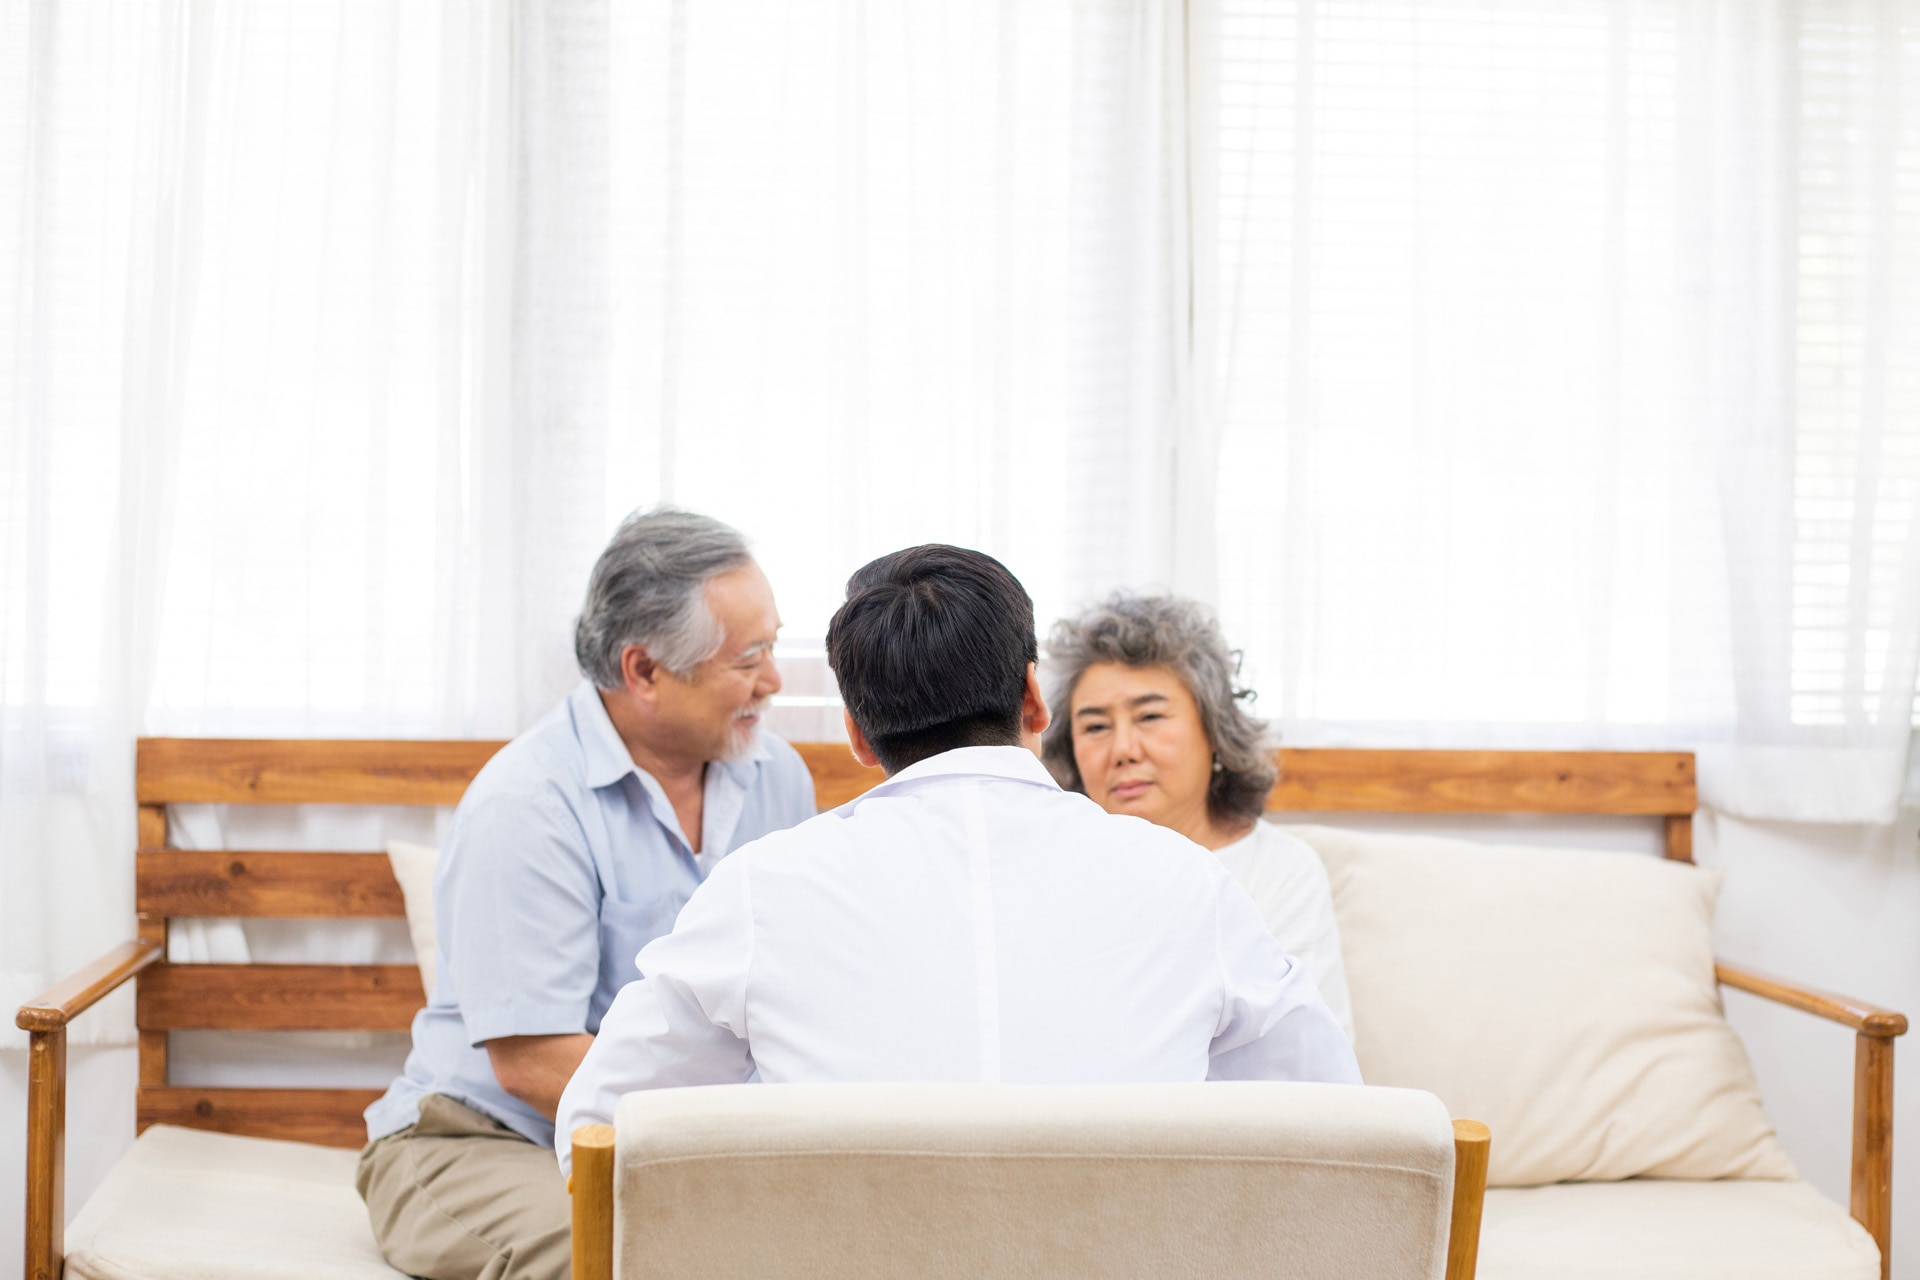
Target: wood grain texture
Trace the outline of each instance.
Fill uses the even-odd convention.
[[[826,742],[798,742],[793,744],[812,774],[816,795],[816,806],[822,811],[837,807],[855,798],[885,779],[884,771],[876,767],[862,766],[854,757],[846,743]]]
[[[572,1280],[612,1280],[613,1272],[615,1128],[609,1125],[587,1125],[574,1129],[572,1136],[572,1171],[568,1185],[572,1200]]]
[[[138,1083],[143,1086],[165,1086],[169,1081],[168,1059],[170,1047],[169,1033],[165,1031],[138,1031]]]
[[[298,740],[141,738],[137,742],[136,799],[143,804],[195,803],[452,805],[456,803],[482,765],[505,744],[497,740]]]
[[[163,917],[350,918],[404,917],[406,905],[385,853],[198,851],[142,849],[136,854],[136,899],[140,913]]]
[[[16,1015],[16,1026],[29,1031],[45,1031],[62,1027],[125,981],[163,958],[163,948],[151,942],[135,940],[123,943],[19,1008]]]
[[[1909,1027],[1905,1015],[1862,1001],[1794,983],[1723,962],[1716,962],[1716,977],[1719,983],[1846,1025],[1861,1033],[1884,1038],[1904,1035]]]
[[[137,1125],[139,1132],[154,1124],[167,1124],[212,1131],[312,1143],[331,1147],[358,1148],[366,1145],[367,1133],[362,1112],[384,1092],[376,1089],[278,1089],[158,1087],[142,1086],[137,1094]]]
[[[1667,752],[1527,752],[1288,748],[1278,752],[1282,774],[1268,807],[1283,812],[1526,813],[1690,815],[1698,805],[1692,754]],[[342,803],[453,804],[501,741],[435,740],[388,741],[146,738],[138,742],[137,796],[144,803]],[[814,776],[817,803],[823,810],[847,802],[883,779],[883,771],[858,765],[843,742],[793,743]]]
[[[137,843],[139,847],[160,847],[166,844],[167,829],[165,804],[139,804],[137,808]]]
[[[406,1030],[426,999],[415,965],[360,965],[184,964],[157,966],[139,981],[135,1016],[141,1031],[200,1029],[249,1030]]]
[[[1689,863],[1693,861],[1692,819],[1690,815],[1667,815],[1664,824],[1664,856],[1669,860]]]
[[[1456,1161],[1445,1276],[1447,1280],[1473,1280],[1477,1267],[1477,1256],[1490,1156],[1490,1131],[1485,1124],[1471,1120],[1453,1120]]]
[[[1882,1280],[1890,1279],[1892,1136],[1894,1096],[1894,1047],[1892,1037],[1861,1033],[1856,1038],[1855,1090],[1851,1166],[1850,1213],[1874,1239],[1880,1250]]]
[[[66,1032],[63,1025],[49,1030],[36,1030],[30,1035],[27,1110],[24,1269],[26,1280],[62,1280],[64,1248],[64,1165],[66,1094]]]
[[[137,1062],[140,1084],[166,1084],[168,1077],[168,1057],[170,1049],[169,1035],[165,1031],[149,1032],[138,1032]],[[167,943],[167,923],[164,918],[142,915],[138,919],[138,934],[141,939],[165,949]]]
[[[1584,752],[1294,749],[1279,751],[1280,778],[1266,805],[1273,812],[1471,813],[1538,813],[1653,816],[1691,814],[1697,807],[1693,754],[1666,752]]]

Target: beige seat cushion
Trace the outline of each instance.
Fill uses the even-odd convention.
[[[1300,826],[1291,829],[1315,848],[1327,866],[1347,964],[1359,1062],[1367,1082],[1431,1090],[1458,1116],[1484,1121],[1492,1130],[1490,1182],[1506,1186],[1647,1176],[1674,1178],[1793,1177],[1793,1170],[1765,1116],[1748,1058],[1724,1017],[1714,975],[1711,924],[1719,873],[1648,856],[1475,844],[1456,840]]]
[[[988,1280],[993,1277],[1337,1276],[1346,1280],[1443,1275],[1453,1166],[1452,1125],[1437,1098],[1411,1091],[1308,1084],[1218,1083],[1096,1086],[852,1085],[721,1086],[635,1093],[621,1100],[616,1122],[616,1268],[623,1280],[692,1276],[832,1276],[839,1280]]]
[[[1486,1198],[1478,1270],[1479,1280],[1811,1280],[1878,1280],[1880,1256],[1870,1236],[1838,1206],[1802,1181],[1687,1182],[1632,1180],[1623,1182],[1490,1190]]]
[[[424,990],[431,998],[435,979],[436,931],[433,897],[433,882],[439,851],[435,846],[395,840],[388,843],[390,864],[402,892],[410,940],[415,952]]]
[[[353,1185],[357,1152],[156,1125],[140,1137],[84,1206],[67,1231],[67,1280],[396,1280],[402,1274],[386,1265],[375,1243],[365,1209]]]

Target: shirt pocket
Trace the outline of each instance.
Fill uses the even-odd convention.
[[[667,892],[642,903],[631,903],[606,896],[601,903],[599,922],[599,991],[609,1001],[617,989],[641,977],[635,962],[638,953],[648,942],[671,931],[678,913],[686,899],[677,893]]]

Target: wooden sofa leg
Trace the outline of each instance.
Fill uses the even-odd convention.
[[[607,1125],[586,1125],[575,1129],[572,1135],[572,1172],[568,1183],[572,1199],[572,1280],[613,1280],[614,1162],[614,1127]]]
[[[1890,1251],[1894,1041],[1892,1037],[1861,1032],[1857,1035],[1850,1207],[1851,1214],[1871,1234],[1880,1251],[1882,1280],[1890,1278]]]
[[[64,1256],[64,1158],[67,1031],[64,1027],[30,1033],[27,1140],[26,1147],[25,1243],[24,1275],[27,1280],[61,1280]]]
[[[1471,1120],[1453,1120],[1456,1162],[1445,1280],[1474,1280],[1477,1264],[1477,1252],[1489,1165],[1490,1131],[1485,1124]]]

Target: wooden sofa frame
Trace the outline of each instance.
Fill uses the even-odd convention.
[[[180,1087],[168,1080],[168,1033],[188,1029],[406,1031],[425,998],[415,965],[168,964],[166,941],[169,918],[403,918],[404,903],[385,854],[166,849],[166,805],[191,803],[454,805],[500,741],[259,740],[147,738],[137,744],[136,936],[20,1008],[15,1023],[30,1033],[24,1273],[28,1280],[60,1280],[63,1256],[66,1028],[70,1021],[130,978],[136,983],[139,1130],[158,1123],[351,1148],[364,1143],[362,1112],[379,1090]],[[1691,753],[1515,752],[1283,749],[1270,811],[1300,813],[1639,815],[1664,818],[1666,856],[1691,861],[1691,821],[1698,802]],[[1849,1026],[1857,1033],[1850,1210],[1880,1247],[1883,1279],[1889,1275],[1894,1039],[1908,1028],[1900,1013],[1721,964],[1719,982]],[[861,767],[841,743],[800,743],[822,809],[843,803],[879,781],[880,771]]]

